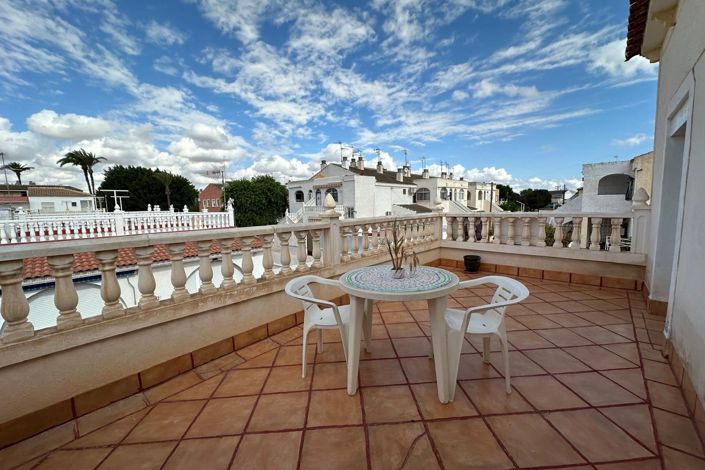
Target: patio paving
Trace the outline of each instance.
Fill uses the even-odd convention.
[[[522,278],[532,295],[521,305],[510,308],[506,324],[511,345],[512,394],[505,394],[499,351],[493,354],[491,365],[482,363],[480,339],[467,340],[462,356],[455,402],[444,406],[437,401],[433,363],[427,356],[430,345],[428,314],[423,303],[380,303],[375,306],[372,353],[361,353],[360,392],[351,398],[345,392],[345,365],[337,331],[324,332],[324,352],[311,355],[307,379],[300,378],[301,330],[298,326],[207,364],[145,392],[140,409],[87,433],[80,422],[73,432],[82,437],[58,439],[58,428],[25,441],[25,469],[223,468],[254,469],[542,468],[653,469],[705,468],[704,446],[672,373],[659,351],[663,318],[648,315],[640,292]],[[456,307],[477,305],[490,299],[491,289],[481,287],[456,292],[448,304]],[[46,442],[59,442],[60,448],[38,456]],[[469,278],[463,271],[454,271],[462,278]]]

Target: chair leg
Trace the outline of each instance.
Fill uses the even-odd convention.
[[[490,362],[491,347],[490,346],[491,337],[489,336],[484,336],[483,339],[483,362],[489,364]]]
[[[317,350],[320,354],[323,350],[323,343],[322,336],[323,330],[319,328],[317,331]]]
[[[302,360],[302,378],[306,378],[307,366],[307,356],[308,340],[307,342],[309,330],[305,328],[303,337]]]
[[[509,394],[511,393],[510,375],[510,369],[509,356],[508,345],[506,335],[502,335],[498,335],[500,341],[502,350],[502,354],[504,370],[505,381],[506,393]]]

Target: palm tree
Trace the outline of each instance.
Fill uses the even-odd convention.
[[[17,177],[18,183],[20,185],[22,184],[21,177],[21,173],[34,169],[34,167],[28,166],[23,164],[19,162],[13,162],[6,164],[3,168],[11,171],[15,173]]]
[[[106,160],[104,157],[97,157],[91,152],[87,152],[81,148],[80,150],[76,150],[66,153],[64,157],[58,160],[58,164],[62,167],[68,164],[80,167],[84,173],[84,177],[88,187],[90,194],[95,194],[95,188],[93,176],[93,167],[99,163]]]
[[[167,211],[171,206],[171,202],[170,197],[171,191],[170,186],[174,179],[174,175],[168,172],[158,170],[154,173],[154,177],[164,186],[164,190],[167,200]]]

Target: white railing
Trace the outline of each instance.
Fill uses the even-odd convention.
[[[645,240],[649,209],[634,209],[630,214],[535,212],[503,212],[471,214],[447,214],[444,237],[447,240],[465,242],[472,244],[514,245],[524,246],[596,251],[645,253]],[[609,244],[608,239],[618,240],[631,238],[630,247],[623,244]]]
[[[129,212],[118,211],[114,212],[107,212],[47,214],[20,214],[16,220],[0,220],[0,244],[13,244],[109,237],[131,235],[235,227],[232,207],[226,212],[189,212],[185,206],[183,212],[176,212],[172,206],[169,211],[153,210]]]

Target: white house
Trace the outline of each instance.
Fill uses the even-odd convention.
[[[631,4],[626,59],[641,55],[659,64],[657,104],[654,134],[653,179],[654,183],[651,204],[650,237],[646,261],[645,282],[650,312],[667,312],[665,331],[667,339],[666,349],[674,365],[679,364],[684,368],[684,383],[690,383],[699,398],[692,410],[701,431],[705,431],[705,368],[702,363],[705,356],[705,290],[702,283],[705,278],[705,207],[702,201],[702,185],[705,180],[705,133],[702,126],[705,120],[705,3],[701,0],[634,0]]]
[[[74,187],[53,185],[31,185],[12,185],[0,187],[0,218],[9,218],[11,212],[23,211],[29,213],[45,213],[91,211],[95,209],[93,196]]]

